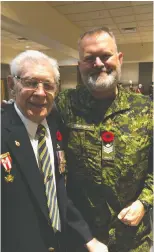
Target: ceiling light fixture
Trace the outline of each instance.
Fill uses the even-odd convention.
[[[126,28],[121,28],[122,33],[135,33],[137,31],[136,28],[137,27],[124,27]]]
[[[28,41],[28,39],[24,37],[20,37],[16,39],[19,41]]]

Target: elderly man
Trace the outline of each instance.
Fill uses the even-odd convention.
[[[57,64],[55,60],[39,52],[30,50],[22,53],[15,58],[10,65],[11,69],[11,76],[8,77],[8,82],[11,92],[15,99],[15,103],[7,106],[2,113],[2,142],[0,159],[1,163],[2,195],[2,252],[45,252],[50,251],[67,252],[67,246],[65,237],[66,233],[66,224],[76,231],[82,239],[82,241],[90,252],[108,252],[107,247],[92,237],[91,233],[88,226],[70,200],[67,199],[64,181],[65,165],[65,160],[63,148],[63,137],[56,120],[57,116],[55,111],[52,109],[55,96],[57,92],[57,87],[59,79],[59,73]]]
[[[115,38],[108,28],[102,28],[89,31],[82,35],[79,41],[79,68],[83,83],[73,90],[66,90],[59,94],[57,101],[57,106],[66,127],[68,146],[67,152],[68,172],[67,188],[70,195],[88,223],[94,235],[101,241],[107,244],[110,252],[149,252],[151,244],[150,231],[149,212],[152,206],[152,152],[151,148],[152,142],[152,107],[149,97],[139,96],[122,88],[117,85],[120,79],[123,54],[117,50]],[[72,249],[69,251],[77,251]]]

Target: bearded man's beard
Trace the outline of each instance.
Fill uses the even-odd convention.
[[[108,71],[104,71],[100,72],[100,71],[92,74],[91,72],[89,75],[86,75],[82,74],[82,79],[84,83],[88,88],[89,90],[94,91],[101,91],[110,90],[114,88],[116,86],[120,79],[121,75],[121,66],[119,65],[116,70]]]

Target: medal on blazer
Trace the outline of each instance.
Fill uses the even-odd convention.
[[[60,131],[58,131],[56,132],[57,146],[57,150],[56,154],[57,152],[58,165],[60,174],[64,174],[65,172],[66,161],[65,158],[65,154],[63,150],[59,150],[63,147],[61,146],[62,144],[62,139],[63,139],[62,135]]]
[[[58,165],[60,174],[64,174],[65,173],[65,169],[66,165],[65,155],[64,151],[60,150],[61,151],[57,151]]]
[[[13,182],[14,178],[14,176],[10,173],[12,168],[12,160],[9,152],[7,152],[5,153],[0,155],[0,162],[3,166],[6,172],[7,174],[8,172],[7,176],[4,177],[6,182]]]
[[[109,131],[103,131],[105,132],[101,132],[102,148],[102,161],[105,160],[114,160],[115,154],[114,140],[114,136],[113,132]]]

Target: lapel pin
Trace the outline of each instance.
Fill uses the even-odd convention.
[[[20,144],[18,141],[17,141],[15,141],[16,146],[18,146],[19,148]]]

